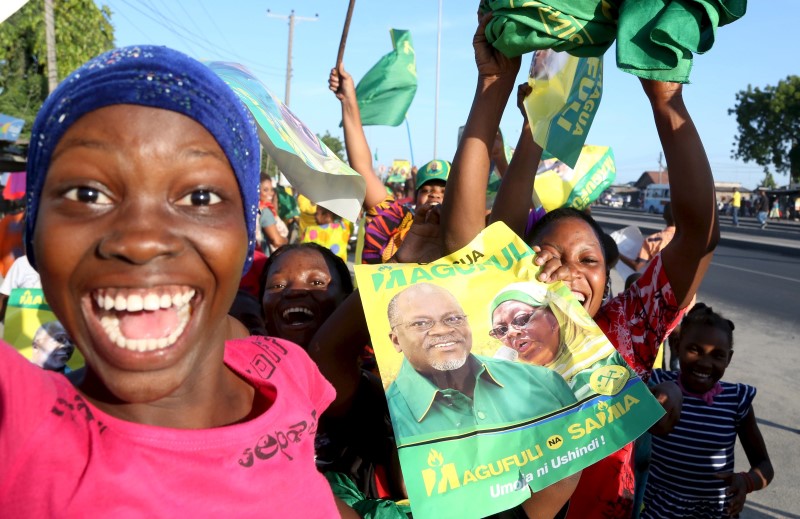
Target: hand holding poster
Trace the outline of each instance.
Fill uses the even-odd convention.
[[[535,280],[534,252],[504,224],[493,224],[462,250],[428,265],[356,265],[357,279],[387,397],[408,494],[415,518],[481,517],[516,506],[536,492],[609,455],[643,433],[664,413],[645,385],[625,363],[564,283],[544,284]]]
[[[245,68],[234,63],[210,62],[208,66],[228,84],[250,110],[258,124],[261,144],[278,165],[281,172],[287,177],[294,188],[314,202],[351,221],[357,221],[366,190],[366,185],[363,178],[342,161],[277,98]]]

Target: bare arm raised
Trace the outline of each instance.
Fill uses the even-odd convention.
[[[482,18],[473,40],[479,76],[473,103],[462,137],[455,155],[447,185],[447,193],[442,206],[443,241],[446,252],[453,252],[470,242],[485,226],[485,200],[490,164],[490,154],[497,132],[503,111],[513,87],[520,64],[520,58],[508,58],[492,47],[485,38],[485,26],[490,18],[490,14]]]
[[[710,166],[699,135],[684,103],[681,84],[642,80],[642,84],[651,104],[657,129],[668,166],[671,201],[676,230],[673,240],[661,252],[664,267],[677,300],[681,307],[687,306],[694,296],[709,265],[720,235],[716,206],[714,182]]]
[[[381,203],[386,197],[386,190],[372,168],[372,156],[363,129],[353,80],[351,75],[344,70],[344,65],[340,64],[338,68],[332,69],[329,78],[329,87],[340,101],[342,106],[342,121],[345,145],[350,166],[366,180],[366,192],[363,207],[369,209]]]
[[[499,189],[492,209],[491,222],[503,221],[518,235],[524,238],[529,212],[532,206],[532,195],[536,171],[542,154],[542,148],[534,142],[531,130],[523,104],[523,99],[530,93],[531,87],[526,83],[518,85],[517,104],[523,116],[523,123],[517,147]]]

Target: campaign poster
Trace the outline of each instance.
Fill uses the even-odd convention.
[[[532,90],[523,102],[529,120],[534,141],[545,150],[572,168],[576,165],[601,99],[603,79],[602,57],[579,58],[564,52],[558,52],[551,49],[542,49],[533,52],[528,82]]]
[[[517,506],[534,493],[604,458],[638,437],[663,415],[663,409],[563,283],[544,284],[535,279],[534,252],[504,224],[496,222],[458,252],[429,264],[356,265],[356,275],[391,415],[404,478],[413,512],[416,519],[481,517]]]
[[[12,346],[25,357],[44,369],[61,372],[66,372],[84,367],[85,361],[70,337],[46,302],[42,289],[13,289],[9,297],[4,324],[3,339]]]
[[[366,191],[365,180],[340,159],[274,95],[244,67],[238,64],[222,62],[207,62],[208,66],[230,86],[252,113],[258,125],[261,144],[294,188],[311,200],[349,221],[357,221]]]
[[[4,114],[0,114],[0,141],[6,141],[15,142],[19,137],[24,125],[24,120],[8,116]],[[0,93],[2,93],[1,89]]]
[[[573,169],[557,158],[551,156],[542,160],[537,171],[533,197],[534,205],[549,211],[564,206],[571,207],[582,210],[591,205],[613,182],[616,176],[616,166],[612,148],[605,146],[583,145],[580,156]]]
[[[406,159],[394,159],[392,164],[391,169],[394,175],[400,175],[404,181],[409,178],[410,178],[412,165],[410,161]]]

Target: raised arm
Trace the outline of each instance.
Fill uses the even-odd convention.
[[[517,100],[517,105],[523,115],[523,123],[518,143],[510,164],[503,178],[492,209],[491,222],[503,221],[519,236],[524,238],[529,212],[532,206],[532,196],[536,171],[542,154],[542,148],[534,142],[531,130],[523,104],[523,100],[530,93],[531,87],[526,83],[518,85]]]
[[[710,166],[699,135],[684,103],[681,84],[642,80],[642,84],[651,104],[657,129],[668,166],[671,201],[676,230],[673,240],[662,250],[663,265],[679,305],[685,308],[694,296],[709,265],[720,235],[717,214],[714,183]]]
[[[342,106],[342,122],[344,133],[344,141],[350,166],[366,180],[366,193],[363,206],[367,210],[381,203],[387,196],[386,189],[372,168],[372,156],[363,129],[353,80],[351,75],[345,71],[344,65],[340,64],[338,69],[332,69],[329,78],[329,87],[340,101]]]
[[[488,181],[491,151],[497,132],[502,114],[514,85],[520,64],[520,58],[507,58],[489,44],[485,35],[485,26],[492,15],[488,14],[482,18],[473,41],[478,72],[478,81],[472,107],[448,177],[446,195],[442,206],[443,243],[447,252],[453,252],[470,242],[485,226],[486,189]]]

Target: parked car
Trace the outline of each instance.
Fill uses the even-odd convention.
[[[670,190],[668,184],[652,184],[646,187],[644,198],[643,208],[645,212],[662,214],[664,210],[664,205],[670,201]]]

